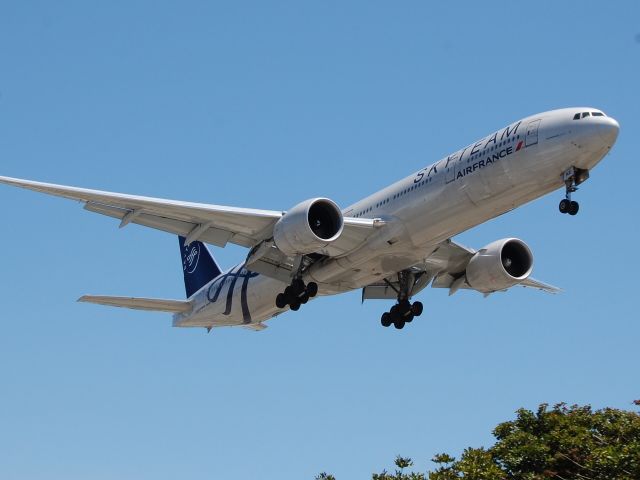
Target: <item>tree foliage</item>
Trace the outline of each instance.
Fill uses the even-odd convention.
[[[593,411],[590,406],[568,405],[560,403],[551,408],[546,404],[540,405],[536,412],[524,409],[517,410],[515,420],[499,424],[492,432],[497,442],[490,448],[466,448],[458,459],[446,453],[436,455],[432,460],[436,465],[436,470],[426,473],[407,472],[413,464],[411,459],[398,456],[395,461],[396,468],[394,473],[384,471],[372,474],[372,480],[539,480],[547,479],[571,480],[640,480],[640,417],[638,413],[609,408]],[[316,479],[334,479],[330,475],[322,474]],[[640,401],[634,401],[635,405],[640,405]]]
[[[433,460],[440,466],[428,476],[430,480],[471,479],[481,478],[490,479],[536,480],[549,478],[599,480],[612,478],[623,480],[640,479],[640,417],[637,413],[608,408],[593,412],[590,406],[583,406],[559,404],[550,409],[543,403],[535,412],[524,409],[519,409],[515,420],[499,424],[493,431],[497,443],[487,450],[470,448],[465,450],[459,460],[437,457]]]
[[[372,476],[372,480],[426,480],[427,477],[424,474],[411,472],[405,474],[404,470],[412,466],[413,462],[410,458],[402,457],[398,455],[395,460],[396,469],[393,475],[385,470],[377,474],[375,472]]]

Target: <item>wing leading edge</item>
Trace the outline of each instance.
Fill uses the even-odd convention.
[[[172,200],[132,195],[73,187],[0,176],[0,183],[6,184],[56,196],[83,202],[86,210],[116,218],[121,220],[120,227],[133,223],[161,230],[186,237],[190,242],[196,239],[222,247],[229,242],[246,247],[250,247],[270,236],[273,226],[283,214],[278,211],[240,208]]]
[[[120,227],[133,223],[186,237],[185,243],[189,244],[197,240],[221,247],[229,243],[251,248],[272,237],[274,224],[282,217],[284,212],[280,211],[242,208],[181,201],[109,192],[0,176],[1,183],[82,202],[86,210],[115,218],[120,220]],[[373,229],[380,226],[379,219],[369,219],[345,217],[343,235],[332,245],[336,255],[348,252],[365,241]]]

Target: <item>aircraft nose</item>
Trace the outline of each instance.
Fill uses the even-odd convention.
[[[614,119],[610,117],[605,117],[600,120],[597,127],[600,137],[604,140],[608,147],[612,147],[616,140],[619,132],[619,123]]]

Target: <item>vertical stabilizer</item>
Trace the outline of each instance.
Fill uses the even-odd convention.
[[[179,242],[182,260],[184,279],[187,299],[195,293],[221,273],[221,270],[205,245],[198,241],[193,241],[189,245],[185,245],[185,237],[179,236]]]

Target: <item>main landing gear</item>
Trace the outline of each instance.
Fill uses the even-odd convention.
[[[278,294],[275,302],[277,307],[281,309],[287,306],[292,310],[295,311],[299,310],[300,306],[307,303],[309,299],[316,296],[318,291],[318,286],[314,281],[306,285],[300,278],[293,280],[292,284],[286,287],[283,293]]]
[[[392,323],[396,329],[402,329],[406,323],[410,323],[414,318],[421,315],[423,311],[423,304],[418,301],[412,303],[406,299],[399,302],[391,308],[389,312],[382,313],[381,324],[385,327],[389,327]]]
[[[397,293],[398,303],[392,307],[389,312],[383,313],[381,317],[381,324],[385,327],[389,327],[392,323],[396,329],[402,329],[406,323],[410,323],[414,318],[421,315],[423,311],[423,304],[418,301],[411,303],[410,297],[416,278],[414,273],[410,271],[402,271],[398,273],[398,290],[387,281],[388,285],[392,286]]]
[[[579,203],[571,200],[571,194],[578,190],[577,186],[589,178],[589,174],[588,170],[572,167],[563,173],[563,178],[565,185],[565,199],[561,200],[559,204],[559,211],[564,214],[575,215],[579,212]]]

